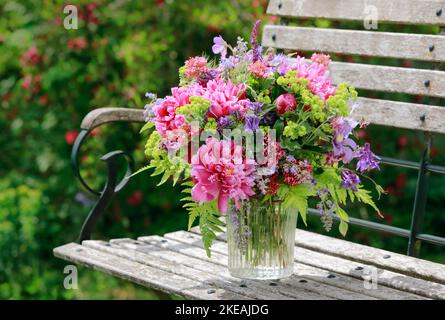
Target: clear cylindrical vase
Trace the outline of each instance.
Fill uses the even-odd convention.
[[[290,276],[293,272],[294,252],[295,235],[297,215],[297,211],[290,208],[284,209],[282,201],[256,201],[252,200],[244,203],[238,210],[235,206],[229,208],[226,219],[227,229],[228,255],[228,266],[230,274],[235,277],[246,279],[278,279]]]

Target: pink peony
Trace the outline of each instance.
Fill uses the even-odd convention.
[[[156,129],[164,138],[168,131],[179,129],[185,124],[185,119],[183,115],[176,115],[176,109],[180,107],[189,103],[190,96],[198,96],[202,95],[202,87],[198,85],[192,85],[189,88],[179,87],[172,88],[172,96],[168,96],[160,103],[153,106],[153,112],[155,116],[154,120],[155,122]]]
[[[185,73],[188,78],[197,78],[203,74],[207,72],[207,61],[205,57],[201,57],[197,56],[199,57],[194,57],[187,60],[185,64],[186,69]]]
[[[281,95],[276,99],[275,103],[278,114],[283,115],[281,114],[295,110],[297,106],[297,102],[295,98],[292,94],[287,93]]]
[[[319,56],[313,58],[317,61],[309,65],[303,57],[297,57],[294,64],[291,67],[292,70],[296,70],[298,73],[298,77],[302,77],[309,80],[309,87],[312,93],[316,94],[325,101],[331,96],[335,94],[336,88],[332,84],[329,78],[329,72],[327,64],[321,64],[317,62],[327,63],[327,59]]]
[[[243,84],[235,85],[230,82],[220,78],[221,79],[212,80],[208,81],[203,93],[202,96],[211,102],[211,106],[209,110],[209,117],[218,118],[230,115],[234,112],[237,111],[243,114],[246,112],[246,104],[250,101],[244,98],[245,85]]]
[[[251,160],[243,159],[243,150],[241,146],[237,145],[231,141],[224,140],[220,141],[212,137],[206,140],[206,144],[200,147],[197,154],[193,156],[191,174],[193,179],[196,184],[192,189],[192,196],[194,200],[201,203],[211,201],[218,198],[218,203],[219,211],[224,215],[227,211],[229,199],[233,199],[238,208],[240,205],[240,200],[245,200],[254,195],[253,187],[254,185],[255,161]]]

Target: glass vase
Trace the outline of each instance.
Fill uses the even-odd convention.
[[[228,254],[228,266],[230,274],[235,277],[246,279],[278,279],[287,277],[291,275],[293,271],[295,234],[297,218],[297,211],[290,208],[284,209],[281,201],[260,201],[251,200],[248,202],[244,202],[238,210],[234,205],[230,207],[226,218],[227,230]]]

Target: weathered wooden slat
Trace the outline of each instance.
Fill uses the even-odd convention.
[[[363,284],[363,280],[358,279],[353,277],[345,276],[335,272],[326,270],[303,264],[296,259],[294,266],[294,273],[306,279],[311,279],[311,280],[325,283],[355,292],[361,293],[372,296],[379,299],[400,300],[427,299],[415,294],[384,286],[379,286],[377,290],[370,290],[365,288]],[[215,241],[212,247],[212,252],[227,254],[226,234],[218,234],[218,241]],[[199,227],[193,227],[190,231],[198,235],[200,235]],[[336,278],[330,278],[329,275],[334,275]],[[298,228],[297,231],[301,231]]]
[[[127,239],[113,239],[110,243],[103,241],[97,241],[91,240],[87,241],[83,241],[82,245],[94,249],[102,251],[133,261],[193,280],[197,280],[210,289],[219,288],[254,299],[264,300],[277,299],[290,299],[290,297],[276,292],[272,292],[265,286],[252,285],[244,286],[240,286],[241,282],[234,278],[226,277],[221,277],[221,269],[216,272],[212,272],[212,263],[207,263],[204,270],[195,267],[196,261],[187,261],[187,257],[173,251],[139,241],[126,238]]]
[[[332,78],[332,82],[336,85],[343,82],[347,82],[358,89],[374,90],[376,91],[406,93],[414,95],[420,95],[436,97],[445,97],[445,72],[441,71],[405,68],[383,66],[340,62],[332,62],[330,66],[330,74]],[[425,86],[425,81],[429,81],[429,85]]]
[[[342,299],[353,300],[358,299],[362,300],[364,299],[371,300],[375,298],[365,294],[349,291],[342,288],[332,286],[316,281],[311,281],[311,279],[293,275],[292,277],[278,281],[280,282],[268,281],[262,281],[242,280],[246,286],[262,284],[261,290],[271,291],[278,290],[280,293],[293,296],[294,299]],[[213,260],[211,268],[218,274],[223,276],[228,275],[227,262],[227,254],[223,255],[224,259],[216,259],[207,257],[203,248],[199,245],[201,238],[196,241],[196,238],[191,239],[186,237],[177,239],[178,234],[172,234],[166,242],[164,238],[156,236],[144,237],[144,242],[150,243],[173,250],[184,252],[188,255],[183,263],[190,263],[190,259],[198,259],[204,262]],[[270,283],[274,283],[274,287],[270,287]],[[187,251],[184,250],[183,246],[187,246]],[[299,282],[304,279],[304,282]]]
[[[394,101],[365,98],[358,98],[358,106],[352,115],[358,120],[364,119],[369,122],[375,124],[393,127],[435,132],[440,133],[445,133],[445,108],[443,107],[407,103]]]
[[[120,121],[125,122],[138,122],[142,123],[145,122],[142,108],[141,109],[121,108],[107,107],[102,108],[98,108],[91,111],[85,116],[81,124],[81,129],[90,130],[105,123]]]
[[[90,267],[92,268],[123,279],[131,281],[144,286],[164,291],[170,293],[175,293],[183,296],[189,299],[207,299],[211,300],[228,299],[247,299],[249,298],[220,288],[214,288],[209,291],[209,286],[202,283],[203,282],[196,281],[151,267],[125,259],[119,257],[115,255],[93,249],[74,243],[70,243],[54,249],[54,255],[59,258]]]
[[[315,18],[320,18],[338,20],[370,20],[370,16],[375,13],[379,22],[387,22],[409,24],[440,24],[445,25],[445,14],[437,15],[438,10],[442,9],[445,10],[445,1],[441,0],[393,0],[391,1],[385,0],[311,0],[271,0],[268,5],[267,14],[290,17]]]
[[[445,61],[445,37],[436,35],[412,34],[348,30],[315,28],[268,25],[264,28],[262,44],[266,47],[270,47],[308,51],[328,52],[361,55],[398,58],[433,61]]]
[[[318,268],[357,278],[362,279],[364,274],[364,270],[372,270],[373,266],[369,264],[360,262],[353,261],[300,247],[295,247],[295,261]],[[396,289],[409,292],[429,298],[436,299],[445,299],[445,285],[421,279],[416,278],[403,274],[383,269],[377,267],[379,285],[387,286]],[[218,235],[219,240],[225,241],[225,235]],[[170,233],[164,236],[169,237]]]
[[[297,229],[295,237],[296,245],[302,247],[355,261],[377,266],[389,270],[409,275],[413,277],[420,278],[430,281],[445,284],[445,265],[440,264],[403,255],[363,245],[352,243],[351,242]]]
[[[157,236],[152,236],[145,239],[145,246],[138,246],[137,251],[150,255],[157,255],[162,257],[162,259],[171,261],[174,264],[180,264],[197,270],[192,275],[197,279],[203,280],[202,276],[198,276],[196,272],[202,273],[203,272],[208,274],[210,283],[218,283],[223,280],[227,282],[231,285],[230,290],[235,290],[234,287],[242,289],[241,293],[250,297],[257,299],[313,299],[320,300],[333,299],[328,295],[323,293],[307,291],[303,288],[296,290],[292,287],[287,286],[284,282],[275,282],[273,287],[269,286],[272,281],[263,281],[243,280],[230,276],[227,266],[222,266],[211,259],[202,259],[196,258],[196,255],[200,256],[205,255],[205,251],[201,248],[187,244],[173,241]],[[112,240],[112,244],[117,244],[128,249],[135,248],[129,241]],[[194,252],[193,256],[181,254],[185,246],[189,252]]]

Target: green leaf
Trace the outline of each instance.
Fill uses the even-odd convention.
[[[307,185],[299,185],[290,187],[284,199],[283,205],[285,209],[291,207],[293,207],[297,209],[305,225],[307,226],[306,216],[307,212],[308,204],[308,197],[316,194],[315,190],[309,189]]]
[[[147,122],[140,130],[139,132],[140,134],[148,130],[149,129],[151,129],[154,125],[154,123],[152,122]]]
[[[348,222],[349,222],[349,217],[347,213],[339,206],[337,205],[336,209],[335,210],[338,216],[340,217],[341,221]]]
[[[361,202],[366,204],[372,207],[378,214],[382,219],[383,217],[380,212],[380,211],[374,202],[372,198],[369,190],[363,189],[359,186],[358,191],[355,192],[355,195],[357,199]]]
[[[342,235],[344,237],[346,236],[348,229],[348,223],[343,221],[340,221],[339,227],[339,231]]]

